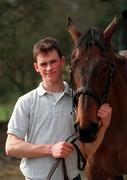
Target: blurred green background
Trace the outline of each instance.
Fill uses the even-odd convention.
[[[67,31],[67,17],[70,16],[75,22],[80,31],[84,31],[90,26],[96,25],[103,29],[109,24],[115,15],[119,15],[120,21],[118,28],[114,36],[113,40],[116,48],[121,49],[125,49],[127,45],[127,36],[124,36],[127,30],[126,20],[127,14],[127,1],[123,0],[70,0],[72,1],[64,0],[7,0],[0,0],[0,121],[8,121],[9,118],[16,100],[21,95],[36,87],[39,81],[39,77],[35,73],[33,68],[33,64],[32,49],[35,42],[46,36],[51,36],[55,38],[60,42],[63,53],[66,57],[66,64],[68,65],[70,60],[70,56],[72,47],[72,41]],[[65,72],[65,79],[68,80],[69,78],[69,74],[66,67]]]

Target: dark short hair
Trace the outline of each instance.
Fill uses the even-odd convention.
[[[56,50],[58,54],[60,57],[61,59],[62,55],[62,54],[59,43],[58,42],[56,39],[49,37],[45,37],[47,38],[42,39],[35,44],[33,48],[33,56],[34,60],[36,60],[38,55],[41,53],[46,53],[53,50]]]

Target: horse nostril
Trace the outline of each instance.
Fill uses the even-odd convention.
[[[92,123],[87,129],[83,129],[79,127],[78,126],[79,138],[81,142],[89,143],[93,142],[96,138],[96,135],[99,128],[97,123]]]

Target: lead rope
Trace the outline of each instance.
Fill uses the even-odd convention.
[[[73,87],[71,87],[73,82],[73,75],[71,65],[70,66],[70,79],[69,86],[71,90],[72,100],[72,110],[71,115],[74,113],[72,112],[76,113],[76,109],[74,107],[74,102],[73,104],[74,99],[73,101],[74,97],[74,93],[75,94]]]
[[[56,169],[60,163],[61,161],[62,163],[62,167],[64,176],[64,180],[69,180],[69,178],[67,172],[65,160],[64,158],[57,158],[55,162],[52,166],[50,171],[46,180],[50,180]],[[86,163],[86,161],[77,145],[74,143],[77,139],[77,137],[74,138],[74,139],[70,141],[70,144],[71,142],[74,146],[76,150],[77,154],[77,166],[80,171],[83,171],[85,167]],[[66,139],[66,142],[69,142],[70,139],[71,138],[75,136],[75,134],[74,134],[70,136]]]

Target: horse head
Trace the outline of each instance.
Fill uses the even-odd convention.
[[[80,33],[77,29],[72,19],[68,17],[68,30],[71,35],[75,45],[74,49],[72,53],[71,64],[72,74],[74,82],[75,88],[75,92],[73,104],[76,111],[76,123],[79,134],[79,139],[83,142],[88,142],[86,143],[93,142],[96,138],[97,132],[99,128],[100,122],[97,116],[97,111],[100,106],[105,102],[107,102],[107,99],[110,95],[109,88],[110,90],[110,84],[112,79],[113,69],[113,58],[111,55],[114,50],[111,44],[111,39],[117,25],[117,18],[115,17],[108,27],[103,31],[95,27],[91,27],[86,33]]]

